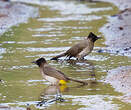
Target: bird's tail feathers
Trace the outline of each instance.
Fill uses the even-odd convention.
[[[81,83],[85,85],[88,85],[88,83],[84,81],[76,80],[77,79],[68,78],[68,80],[76,82]]]
[[[52,58],[50,59],[52,60],[56,60],[61,57],[66,56],[66,53],[63,53],[59,55]]]

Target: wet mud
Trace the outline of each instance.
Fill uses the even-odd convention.
[[[130,0],[124,0],[126,1],[119,0],[113,1],[115,0],[106,0],[113,3],[120,9],[120,10],[118,14],[113,15],[109,17],[108,18],[108,22],[105,26],[100,29],[100,33],[101,32],[103,33],[106,40],[105,43],[107,47],[106,49],[100,50],[100,52],[105,51],[105,52],[109,52],[120,53],[127,56],[131,56],[131,38],[130,34],[131,36],[131,30],[130,32],[131,26],[131,21],[130,23],[131,15],[131,4]],[[105,1],[103,0],[98,0],[101,1]]]
[[[125,56],[131,57],[131,22],[130,23],[131,15],[131,4],[130,0],[106,0],[113,3],[120,9],[120,10],[118,14],[113,15],[108,18],[108,23],[103,27],[99,30],[104,34],[106,40],[105,43],[107,46],[106,48],[102,49],[101,49],[97,52],[102,52],[113,53]],[[106,80],[109,83],[116,89],[114,90],[124,93],[124,95],[122,98],[123,101],[127,102],[131,102],[131,93],[130,95],[131,87],[131,66],[125,66],[123,67],[119,67],[115,69],[110,70],[107,74],[108,74]],[[106,1],[104,0],[98,0],[101,1]]]
[[[106,78],[106,82],[111,84],[115,90],[120,92],[124,93],[124,96],[120,98],[122,99],[122,100],[127,102],[131,102],[131,66],[121,66],[123,67],[119,67],[115,69],[110,70],[108,73],[107,77]]]
[[[27,22],[29,18],[33,17],[37,17],[38,15],[38,8],[33,7],[28,5],[23,4],[14,2],[6,2],[0,1],[0,35],[1,35],[8,30],[13,26],[16,25],[14,26],[19,26],[17,25],[21,23],[25,23]]]

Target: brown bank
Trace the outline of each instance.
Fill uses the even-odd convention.
[[[111,52],[112,50],[115,51],[117,52],[115,53],[121,53],[121,55],[125,55],[126,56],[131,57],[131,21],[130,23],[131,17],[131,1],[129,0],[98,0],[101,1],[106,1],[114,3],[120,10],[121,11],[117,14],[109,18],[109,23],[107,24],[99,30],[104,34],[106,40],[105,43],[107,46],[107,50]],[[131,66],[122,66],[124,67],[119,67],[115,69],[109,71],[106,80],[106,82],[110,83],[115,89],[115,90],[123,93],[124,95],[121,99],[126,102],[131,103]]]

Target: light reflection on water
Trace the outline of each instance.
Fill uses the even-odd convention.
[[[42,52],[55,51],[59,51],[57,50],[61,51],[64,51],[70,48],[68,47],[59,47],[61,48],[57,47],[54,47],[50,48],[26,48],[27,51],[32,52]]]
[[[81,16],[77,15],[79,16],[71,16],[63,18],[42,18],[38,19],[38,21],[42,21],[45,22],[43,21],[50,22],[59,22],[72,21],[79,21],[77,20],[82,21],[84,21],[82,20],[87,21],[98,20],[102,18],[103,17],[94,16],[96,15],[88,16],[89,17],[85,16]]]
[[[106,53],[98,53],[98,49],[105,48],[104,39],[100,40],[96,42],[95,47],[92,53],[86,57],[86,60],[79,62],[74,59],[69,61],[64,57],[59,60],[59,62],[53,61],[49,59],[65,51],[70,48],[69,47],[83,39],[89,34],[90,30],[100,36],[102,36],[98,29],[106,23],[106,17],[116,12],[116,8],[110,4],[106,3],[98,3],[100,2],[92,3],[72,1],[49,1],[25,0],[28,2],[41,5],[40,10],[40,17],[34,19],[30,19],[29,23],[20,25],[17,29],[14,27],[11,31],[4,34],[1,39],[0,44],[0,60],[1,58],[0,67],[1,70],[0,75],[0,79],[4,80],[7,84],[6,88],[0,84],[0,89],[1,93],[0,98],[0,102],[4,105],[13,104],[26,106],[27,103],[35,105],[34,104],[41,99],[39,99],[41,92],[45,92],[45,90],[49,84],[47,81],[43,80],[40,74],[37,66],[30,63],[32,61],[36,60],[37,58],[44,57],[46,58],[50,65],[59,69],[64,72],[67,76],[78,79],[88,81],[90,85],[78,87],[73,87],[80,85],[73,82],[69,83],[67,88],[64,92],[64,88],[62,88],[62,95],[67,101],[64,103],[59,103],[59,107],[56,107],[55,109],[59,109],[66,110],[77,105],[74,109],[83,110],[87,109],[92,110],[109,110],[114,109],[116,110],[122,105],[112,100],[120,95],[120,94],[114,91],[109,85],[102,83],[108,69],[111,69],[115,67],[119,64],[118,61],[123,58],[126,60],[121,61],[121,65],[126,65],[128,61],[128,58],[114,54]],[[54,110],[54,108],[55,102],[48,107],[52,110]],[[7,96],[2,99],[1,96]],[[37,109],[36,105],[34,108]],[[125,106],[124,103],[122,106]]]

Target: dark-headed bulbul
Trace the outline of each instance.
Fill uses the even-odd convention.
[[[54,68],[47,64],[47,60],[46,62],[45,58],[41,57],[43,58],[39,58],[38,60],[31,62],[34,63],[39,66],[40,70],[40,71],[42,75],[45,80],[50,82],[52,86],[53,85],[60,85],[58,84],[62,85],[67,83],[65,82],[72,81],[84,84],[89,84],[86,82],[74,79],[68,77],[62,72]]]
[[[101,37],[98,37],[94,34],[91,32],[90,32],[87,38],[79,43],[78,43],[73,46],[68,50],[64,53],[61,54],[57,56],[52,58],[51,60],[56,60],[61,57],[65,56],[69,57],[69,59],[72,57],[76,57],[78,60],[83,59],[84,59],[84,57],[88,55],[88,54],[92,52],[94,45],[95,41],[99,39]]]

